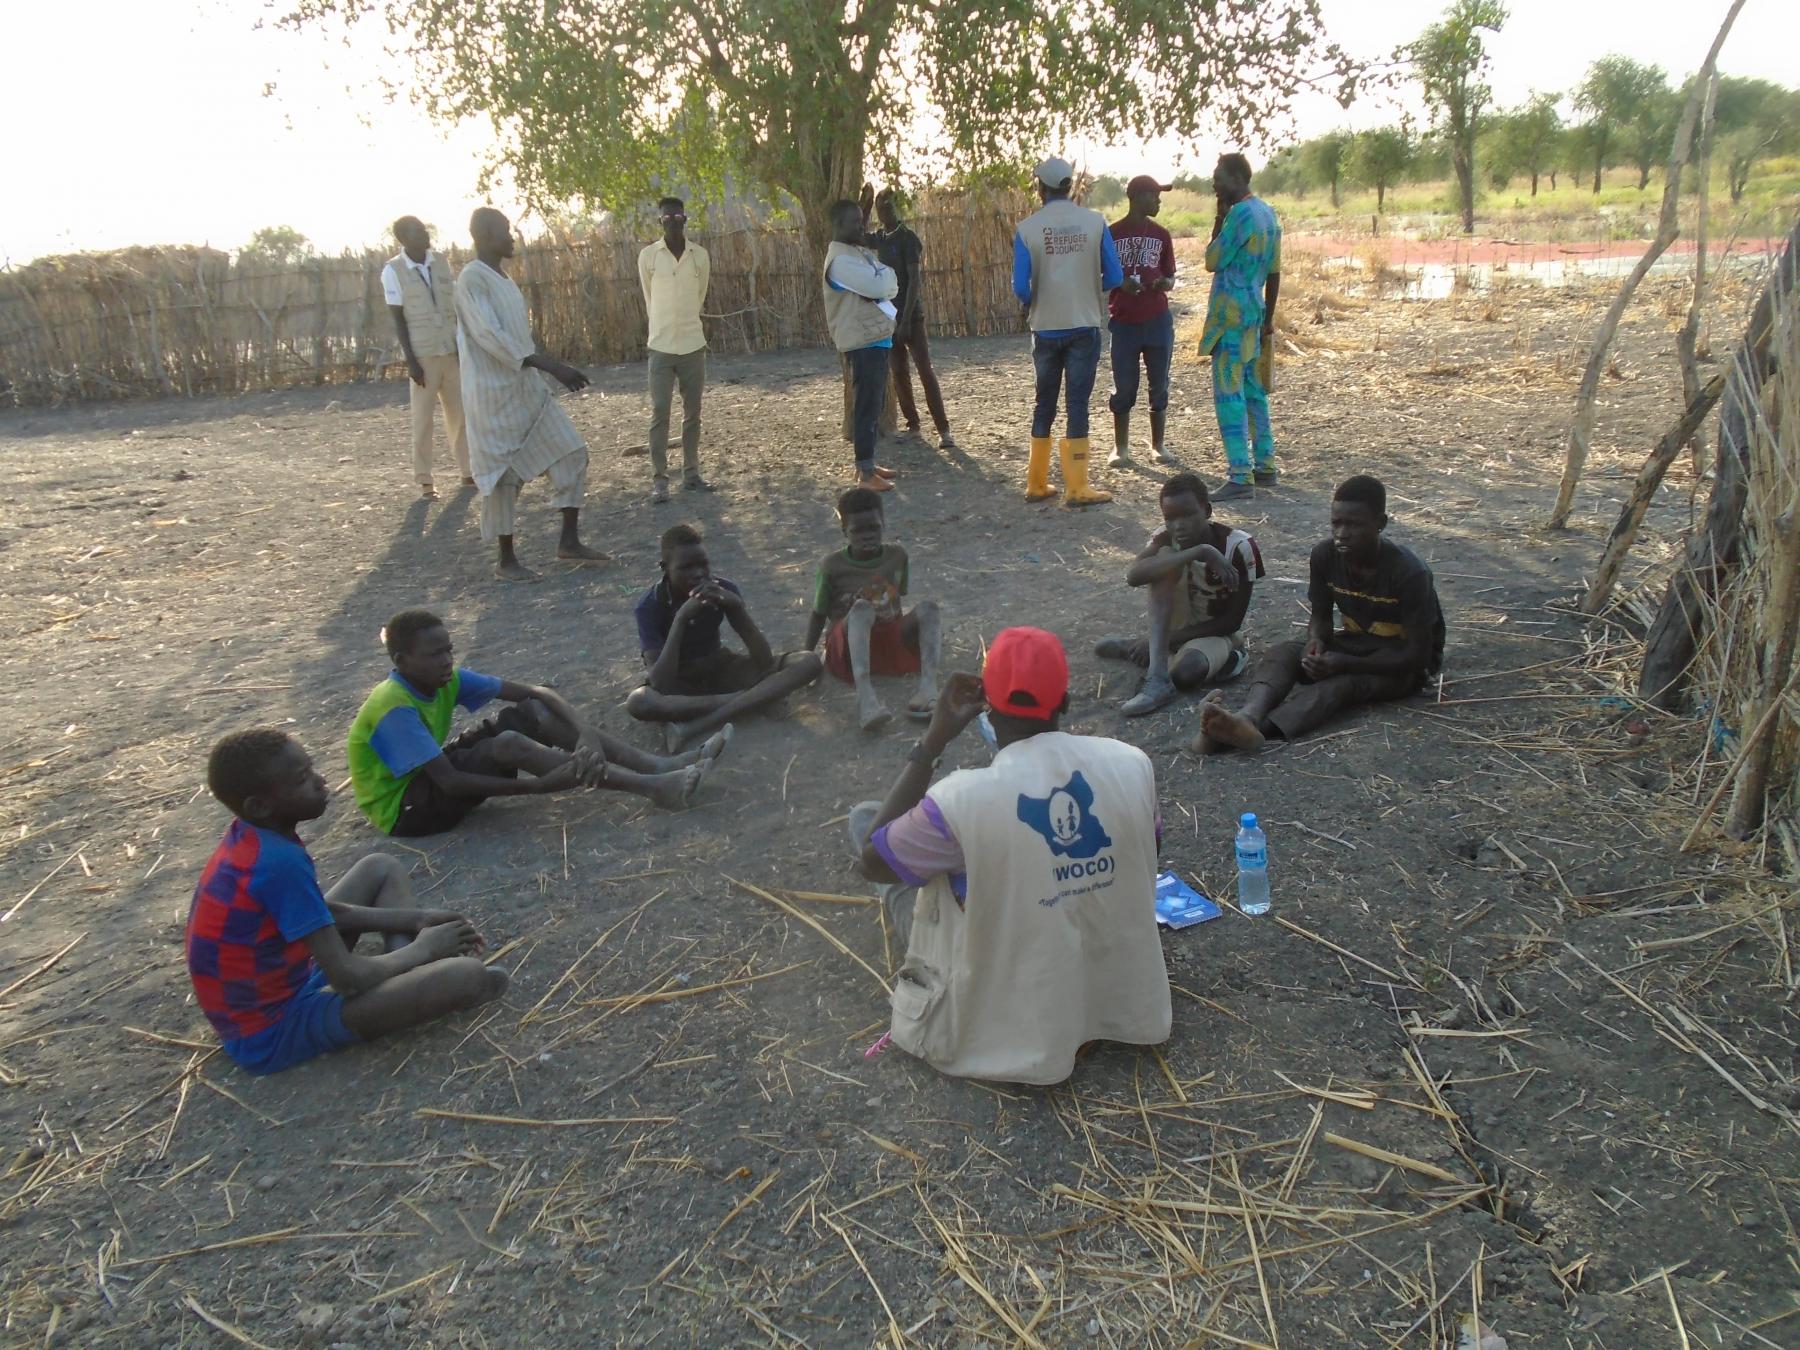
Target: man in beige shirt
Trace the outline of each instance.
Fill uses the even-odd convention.
[[[654,477],[652,503],[669,501],[667,453],[672,397],[678,382],[683,402],[682,448],[684,490],[712,490],[699,472],[698,451],[701,426],[701,402],[705,379],[706,340],[701,316],[710,278],[710,259],[705,249],[686,240],[685,202],[671,195],[658,202],[664,236],[641,251],[637,264],[648,317],[648,382],[651,411],[649,445]]]
[[[460,389],[453,278],[446,260],[432,251],[429,231],[418,218],[408,215],[395,220],[392,231],[402,250],[382,269],[381,282],[409,372],[413,471],[424,497],[434,497],[432,430],[434,404],[442,403],[446,432],[464,487],[473,486]]]

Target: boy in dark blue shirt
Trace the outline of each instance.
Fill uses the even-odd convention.
[[[672,525],[660,538],[662,577],[643,594],[634,610],[647,680],[627,698],[626,710],[637,719],[665,724],[665,742],[671,754],[719,729],[738,715],[767,706],[816,680],[824,667],[813,652],[776,655],[750,615],[741,591],[733,582],[713,575],[700,531],[689,524]],[[723,646],[721,632],[728,622],[746,647],[742,654]]]

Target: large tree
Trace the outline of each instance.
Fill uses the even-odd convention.
[[[1312,182],[1329,187],[1331,205],[1336,209],[1340,203],[1340,184],[1347,168],[1353,138],[1347,130],[1331,131],[1302,143],[1300,147],[1300,162],[1306,175]]]
[[[1655,115],[1654,105],[1660,92],[1666,92],[1667,82],[1663,69],[1614,54],[1593,61],[1574,95],[1575,108],[1589,116],[1583,130],[1593,167],[1592,191],[1600,192],[1602,171],[1621,145],[1634,155],[1647,129],[1647,124]]]
[[[1432,24],[1401,54],[1411,61],[1435,125],[1442,129],[1449,147],[1452,169],[1456,179],[1463,232],[1474,233],[1475,150],[1477,136],[1493,95],[1484,77],[1489,64],[1482,33],[1500,31],[1509,15],[1500,0],[1455,0],[1439,22]]]
[[[1557,108],[1559,94],[1534,92],[1525,103],[1500,118],[1495,137],[1494,157],[1496,169],[1508,179],[1521,172],[1529,176],[1531,197],[1538,195],[1540,176],[1551,174],[1553,188],[1558,155],[1562,152],[1563,127]]]
[[[1657,81],[1647,87],[1647,93],[1636,118],[1626,130],[1625,141],[1626,157],[1639,173],[1638,190],[1643,192],[1647,187],[1652,168],[1666,161],[1675,128],[1686,102],[1685,94],[1671,90],[1663,72],[1656,68]]]
[[[667,184],[710,196],[728,187],[792,194],[816,235],[825,231],[822,202],[857,194],[868,146],[931,145],[962,175],[1032,162],[1077,132],[1096,137],[1192,136],[1217,123],[1232,141],[1252,137],[1280,115],[1300,89],[1325,87],[1347,100],[1358,68],[1324,37],[1316,0],[958,0],[570,0],[473,3],[469,0],[268,0],[293,24],[380,20],[413,66],[411,89],[431,113],[444,120],[486,119],[501,133],[503,160],[531,204],[575,201],[610,207],[637,203]]]
[[[1357,133],[1351,148],[1349,169],[1352,177],[1357,181],[1376,190],[1378,215],[1385,211],[1385,191],[1401,179],[1412,162],[1415,147],[1413,136],[1405,125],[1391,125]]]
[[[1724,76],[1719,79],[1715,105],[1715,123],[1719,140],[1719,150],[1725,162],[1730,199],[1734,204],[1740,201],[1755,163],[1762,157],[1800,147],[1800,91],[1787,89],[1766,80]]]

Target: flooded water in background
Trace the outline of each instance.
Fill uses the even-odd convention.
[[[1623,280],[1642,256],[1533,257],[1495,261],[1442,262],[1409,262],[1403,254],[1384,263],[1381,277],[1369,274],[1374,259],[1364,256],[1335,255],[1322,259],[1326,269],[1352,273],[1347,289],[1355,293],[1381,294],[1411,300],[1447,299],[1458,291],[1478,293],[1519,281],[1554,288],[1596,278]],[[1767,266],[1771,255],[1757,252],[1734,252],[1709,259],[1709,267],[1753,275]],[[1694,263],[1692,251],[1665,254],[1650,266],[1649,276],[1692,273]]]

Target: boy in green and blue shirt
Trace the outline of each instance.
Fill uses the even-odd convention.
[[[391,618],[383,635],[395,669],[366,699],[350,730],[347,752],[357,804],[376,829],[399,837],[417,837],[447,831],[489,796],[544,794],[580,786],[633,792],[671,810],[687,806],[706,771],[731,739],[729,726],[696,750],[673,756],[651,755],[586,724],[564,698],[550,689],[500,679],[455,665],[452,640],[441,620],[424,610],[407,610]],[[451,738],[449,733],[457,708],[475,713],[496,699],[513,706]]]

